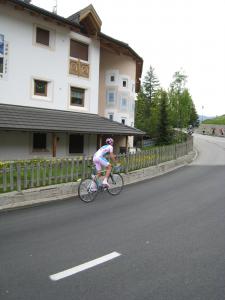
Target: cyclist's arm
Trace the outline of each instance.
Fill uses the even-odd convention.
[[[109,152],[110,158],[110,160],[111,158],[113,162],[116,162],[117,161],[116,157],[112,151],[110,154]]]

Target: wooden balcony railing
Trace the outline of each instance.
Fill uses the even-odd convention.
[[[87,63],[82,62],[79,60],[74,60],[70,59],[69,66],[69,73],[75,75],[87,78],[89,78],[89,64]]]

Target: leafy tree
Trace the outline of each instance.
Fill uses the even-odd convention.
[[[180,94],[185,89],[185,85],[187,80],[187,76],[183,73],[181,72],[183,71],[176,71],[173,76],[173,82],[170,84],[171,90],[176,92]]]
[[[175,73],[173,77],[173,81],[170,86],[169,93],[170,118],[172,126],[175,128],[183,128],[189,125],[191,112],[193,106],[193,102],[190,94],[188,90],[185,86],[187,80],[187,76],[180,72],[175,72]]]
[[[186,87],[187,76],[182,71],[174,72],[173,80],[168,91],[167,92],[159,87],[159,82],[154,73],[154,70],[151,66],[145,77],[141,90],[138,95],[136,103],[135,116],[135,126],[144,131],[153,138],[157,139],[159,144],[167,144],[172,142],[172,127],[177,128],[184,128],[191,124],[195,127],[199,122],[194,103],[188,89]],[[174,133],[174,140],[180,141],[183,139],[183,135],[178,131]]]

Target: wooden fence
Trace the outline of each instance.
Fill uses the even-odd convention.
[[[8,162],[1,167],[0,168],[0,193],[12,191],[19,191],[30,188],[62,183],[77,181],[90,175],[92,171],[88,166],[92,165],[92,157],[83,156],[83,157],[72,158],[50,159],[42,160],[34,162],[33,160],[29,161],[16,161]],[[122,172],[127,173],[131,171],[152,166],[184,156],[193,150],[193,140],[191,137],[188,141],[184,143],[152,148],[151,150],[138,152],[134,154],[128,154],[118,155],[119,162],[121,163],[122,168]]]

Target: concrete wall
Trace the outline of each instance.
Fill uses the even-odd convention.
[[[14,5],[0,3],[0,34],[4,35],[4,40],[9,44],[8,57],[8,74],[4,78],[0,78],[0,103],[14,104],[19,105],[66,110],[71,110],[94,113],[98,113],[99,66],[100,52],[100,46],[98,41],[76,33],[71,31],[65,27],[59,26],[52,22],[45,21],[42,17],[31,16],[28,12],[14,9]],[[72,38],[81,41],[89,45],[89,54],[90,76],[88,79],[69,74],[69,62],[70,40]],[[86,89],[86,102],[85,107],[70,107],[70,85]],[[50,82],[50,89],[48,99],[41,99],[41,97],[34,96],[32,86],[33,79],[42,79]],[[46,47],[35,43],[35,25],[50,30],[50,41],[51,47]]]
[[[203,130],[205,134],[210,135],[220,136],[225,137],[225,125],[221,125],[207,124],[201,124],[197,130],[195,131],[199,133],[203,133]],[[213,130],[214,128],[214,132],[213,134]]]

